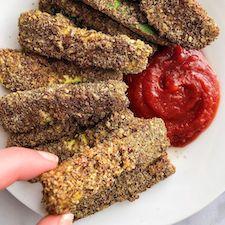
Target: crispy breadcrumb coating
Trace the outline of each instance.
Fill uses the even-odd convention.
[[[82,146],[86,146],[93,147],[100,143],[117,138],[122,138],[126,137],[130,135],[138,130],[141,130],[148,125],[152,132],[157,134],[158,136],[151,137],[152,139],[155,137],[154,142],[160,149],[163,144],[161,142],[164,142],[167,147],[168,141],[164,138],[166,131],[164,124],[162,120],[158,119],[147,120],[134,117],[133,113],[129,110],[125,110],[125,111],[113,113],[110,117],[105,119],[92,128],[82,131],[80,133],[72,131],[66,136],[59,140],[54,142],[41,145],[34,147],[36,149],[40,151],[45,151],[50,152],[58,156],[60,162],[65,160],[72,156],[79,151]],[[17,142],[11,136],[10,140],[12,144],[8,146],[15,146],[32,147],[33,141],[31,138],[25,146]],[[157,141],[161,141],[158,145]],[[35,140],[37,138],[34,136]]]
[[[64,121],[72,119],[80,126],[94,125],[106,116],[115,111],[119,111],[126,108],[128,104],[128,100],[125,94],[127,87],[124,82],[110,80],[106,82],[92,83],[85,83],[74,85],[70,84],[60,85],[56,85],[52,87],[47,87],[26,91],[21,91],[9,94],[1,98],[0,99],[0,121],[4,129],[13,133],[21,133],[28,132],[37,128],[44,128],[50,126],[56,122]]]
[[[111,188],[101,190],[92,197],[82,199],[80,203],[76,207],[76,211],[74,211],[75,219],[79,219],[95,213],[96,212],[102,210],[107,207],[117,202],[121,202],[126,200],[133,201],[139,198],[139,193],[146,191],[149,188],[170,176],[175,173],[175,167],[171,163],[168,158],[166,154],[162,154],[164,155],[158,159],[153,163],[148,166],[148,168],[144,169],[137,167],[133,170],[129,172],[122,173],[122,174],[115,182]]]
[[[56,84],[75,84],[85,82],[92,82],[105,81],[110,79],[113,80],[123,80],[123,75],[121,72],[112,70],[107,70],[96,68],[81,68],[73,64],[68,62],[50,59],[35,54],[22,52],[17,50],[4,49],[0,51],[0,82],[8,89],[12,91],[21,91],[34,89],[47,86],[52,86]]]
[[[187,48],[200,49],[205,47],[215,40],[219,34],[219,29],[214,20],[213,20],[196,0],[185,0],[181,1],[173,0],[142,0],[141,6],[142,10],[146,13],[149,23],[153,26],[159,31],[160,35],[167,38],[173,43],[179,44]]]
[[[78,0],[40,0],[39,5],[39,9],[44,12],[52,14],[61,13],[68,18],[74,22],[77,26],[81,26],[83,28],[93,29],[101,32],[115,36],[116,35],[120,35],[124,34],[133,39],[141,39],[141,37],[119,23],[99,11],[94,9]]]
[[[75,146],[79,147],[80,143],[82,144],[86,143],[91,147],[95,146],[95,142],[102,142],[112,136],[116,135],[121,137],[126,134],[127,136],[133,129],[137,129],[142,126],[145,120],[134,117],[132,112],[127,109],[119,112],[115,111],[111,116],[105,118],[96,125],[92,127],[83,128],[78,128],[76,123],[72,120],[67,121],[64,123],[55,124],[55,126],[51,126],[46,129],[38,129],[33,132],[18,134],[10,134],[8,141],[8,147],[14,146],[33,147],[38,146],[35,148],[47,149],[45,150],[53,152],[64,160],[66,158],[63,154],[67,155],[67,151],[70,157],[72,156],[76,150]],[[70,150],[72,146],[72,151]]]
[[[134,131],[127,136],[120,138],[116,137],[97,144],[92,148],[86,146],[80,147],[80,150],[71,158],[65,161],[56,169],[46,173],[41,176],[41,181],[43,185],[44,202],[49,213],[54,214],[62,214],[67,212],[71,212],[75,214],[75,219],[81,218],[98,211],[110,205],[115,202],[129,199],[129,200],[137,198],[139,192],[143,191],[149,187],[154,183],[152,178],[160,174],[160,179],[156,179],[155,182],[159,181],[174,172],[174,168],[166,158],[165,151],[169,144],[164,123],[161,121],[161,128],[157,122],[157,130],[154,126],[154,121],[150,125],[146,120],[146,125],[141,129]],[[157,171],[157,174],[153,174],[156,168],[162,168],[167,163],[168,173]],[[159,158],[163,160],[158,165],[156,162]],[[97,201],[97,206],[93,203]],[[98,203],[97,196],[100,200]],[[139,181],[146,181],[142,183]]]
[[[19,41],[22,47],[26,50],[38,53],[42,55],[59,59],[65,59],[73,62],[82,67],[88,67],[92,66],[107,69],[113,69],[120,70],[124,73],[138,73],[144,70],[148,63],[148,57],[153,54],[153,48],[139,40],[133,40],[124,35],[116,36],[111,36],[92,30],[88,30],[75,27],[73,25],[70,21],[60,14],[54,16],[37,10],[24,13],[20,16],[19,23]]]
[[[128,1],[124,0],[83,0],[83,2],[97,10],[98,10],[103,13],[104,13],[113,19],[122,24],[129,29],[138,34],[142,36],[147,40],[153,43],[155,43],[161,45],[167,45],[169,44],[167,40],[159,37],[154,28],[147,23],[147,19],[146,18],[142,13],[139,7],[139,3],[137,2]]]
[[[77,135],[81,132],[82,132],[84,128],[80,126],[72,119],[69,120],[56,122],[46,127],[37,128],[25,133],[10,133],[7,142],[7,147],[17,146],[19,147],[23,146],[24,147],[30,147],[34,148],[36,146],[47,144],[51,142],[57,141],[63,138],[64,137],[71,138]]]
[[[130,112],[126,118],[127,113],[116,113],[110,118],[105,120],[94,127],[83,132],[75,135],[71,138],[65,137],[60,140],[56,142],[43,145],[35,147],[36,150],[42,151],[46,151],[54,154],[59,157],[59,163],[71,157],[76,153],[80,152],[80,149],[84,146],[94,147],[98,144],[107,141],[127,137],[138,130],[141,130],[146,127],[146,123],[151,130],[152,134],[156,133],[158,136],[153,135],[148,138],[152,138],[155,148],[163,149],[169,145],[169,142],[165,135],[166,131],[162,120],[158,119],[147,120],[135,118]]]

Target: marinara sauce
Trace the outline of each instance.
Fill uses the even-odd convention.
[[[130,106],[136,116],[145,118],[160,117],[165,121],[168,131],[168,136],[173,146],[183,146],[189,143],[193,140],[203,131],[209,126],[215,116],[218,106],[220,97],[219,84],[215,74],[209,65],[207,61],[201,52],[194,50],[186,50],[179,46],[170,46],[172,47],[167,47],[157,53],[149,62],[148,68],[140,74],[136,75],[129,75],[125,78],[129,87],[128,92],[128,96],[130,100]]]

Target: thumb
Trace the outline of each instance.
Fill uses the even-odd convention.
[[[34,150],[23,148],[19,148],[13,147],[15,148],[11,148],[0,150],[0,189],[5,188],[10,185],[14,182],[18,180],[28,180],[33,178],[49,170],[54,169],[57,165],[58,161],[58,157],[52,154],[45,152],[39,152]]]
[[[41,220],[37,225],[71,225],[73,224],[73,220],[74,218],[73,214],[63,214],[65,215],[57,216],[52,216],[54,215],[48,216],[46,217]]]

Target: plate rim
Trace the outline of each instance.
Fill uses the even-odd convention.
[[[196,214],[197,213],[208,205],[221,195],[225,190],[225,185],[222,189],[222,187],[209,197],[207,201],[200,207],[196,210],[188,213],[186,213],[186,216],[182,216],[182,218],[179,218],[179,216],[176,217],[174,221],[167,223],[169,224],[168,225],[171,224],[180,222],[184,220],[192,215]],[[10,193],[11,194],[22,203],[33,211],[40,215],[39,212],[38,212],[31,207],[27,206],[30,204],[27,204],[15,194],[12,187],[7,188],[7,189]],[[225,103],[224,98],[224,89],[221,88],[221,95],[223,92],[223,96],[221,97],[220,108],[222,108],[221,104]],[[225,19],[225,16],[222,17],[222,15],[218,15],[218,19],[220,17]],[[223,27],[223,31],[224,33],[225,31],[225,26],[220,25]],[[224,8],[222,9],[225,9],[225,3],[222,2]],[[214,44],[212,47],[210,47],[208,48],[213,48]],[[223,106],[223,112],[225,111]],[[222,74],[220,74],[218,75],[222,76]],[[167,225],[166,223],[162,225]],[[204,4],[204,0],[202,0],[203,2]],[[224,35],[223,33],[223,37],[224,39]],[[222,103],[222,99],[223,97],[223,101]],[[218,11],[219,9],[219,8],[217,9]],[[216,11],[216,9],[214,10]],[[225,72],[224,70],[223,72]],[[205,1],[206,3],[206,0]],[[215,12],[214,13],[215,15]],[[225,67],[224,68],[225,70]],[[222,85],[222,82],[221,83]],[[224,142],[225,144],[225,141]]]

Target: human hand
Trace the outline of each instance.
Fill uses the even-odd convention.
[[[13,147],[14,148],[9,148],[0,150],[0,190],[5,188],[10,185],[16,181],[27,180],[37,177],[39,175],[56,167],[58,163],[58,157],[52,154],[45,152],[35,151],[30,149]],[[73,217],[72,213],[59,216],[48,216],[41,220],[37,225],[72,225]]]

